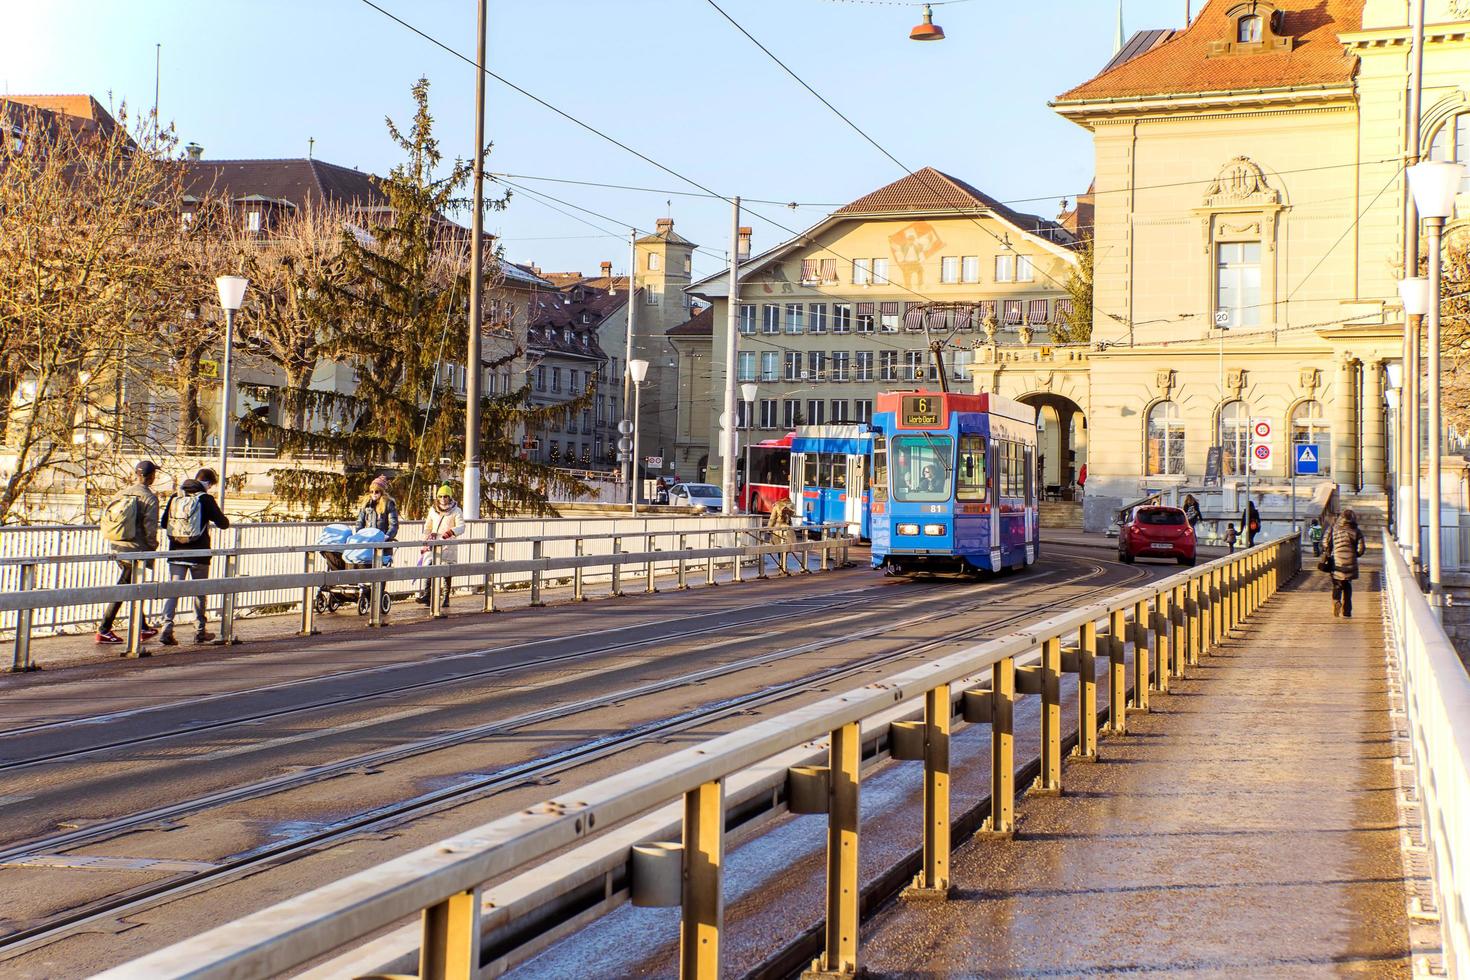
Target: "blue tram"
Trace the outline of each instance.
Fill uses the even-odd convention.
[[[800,523],[812,525],[846,522],[851,535],[863,540],[870,539],[870,468],[875,435],[866,425],[838,424],[798,427],[791,440],[791,496]]]
[[[997,571],[1034,564],[1039,551],[1039,522],[1035,466],[1037,417],[1033,408],[997,395],[920,392],[879,393],[874,412],[870,517],[873,565],[899,574],[926,571]]]

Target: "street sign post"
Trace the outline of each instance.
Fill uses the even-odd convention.
[[[1274,464],[1272,440],[1273,427],[1270,418],[1258,417],[1250,419],[1250,464],[1252,470],[1269,471]]]
[[[1299,444],[1294,447],[1294,475],[1317,475],[1320,471],[1320,459],[1321,447],[1315,444]]]

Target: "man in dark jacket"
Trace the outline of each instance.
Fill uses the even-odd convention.
[[[161,523],[168,537],[170,551],[206,550],[211,547],[210,526],[226,529],[231,524],[209,491],[218,481],[213,469],[199,469],[193,479],[182,483],[177,494],[169,498],[162,512]],[[207,556],[170,558],[167,563],[171,582],[189,578],[200,580],[208,577],[211,558]],[[173,632],[179,597],[171,596],[165,600],[163,615],[164,622],[160,642],[170,646],[178,644]],[[204,643],[215,638],[206,630],[206,598],[201,595],[194,598],[197,620],[194,643]]]
[[[156,551],[158,543],[159,513],[157,497],[151,488],[159,468],[150,460],[142,460],[135,465],[136,482],[122,490],[104,509],[101,529],[108,546],[119,554]],[[113,602],[106,607],[94,641],[99,645],[120,644],[127,642],[114,633],[113,626],[121,608],[122,602]],[[117,560],[120,570],[117,585],[127,585],[133,582],[134,561]],[[141,617],[140,636],[143,641],[152,638],[158,632],[147,624],[146,615]],[[114,511],[127,515],[127,520],[120,523],[111,516]],[[146,612],[146,604],[140,604],[139,609]]]
[[[1254,500],[1248,497],[1242,516],[1242,523],[1241,534],[1245,540],[1245,545],[1248,549],[1254,545],[1256,536],[1261,530],[1261,519],[1259,510]]]

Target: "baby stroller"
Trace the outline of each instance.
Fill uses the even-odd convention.
[[[321,553],[329,570],[365,569],[372,567],[374,548],[350,547],[355,544],[369,544],[386,540],[385,534],[377,528],[353,529],[351,525],[333,524],[324,528],[319,540],[320,545],[345,546],[342,551],[327,550]],[[315,610],[320,613],[335,612],[340,605],[355,603],[359,615],[366,615],[370,610],[373,589],[370,584],[342,584],[319,589],[315,599]],[[380,598],[381,613],[387,615],[393,601],[385,587]],[[381,551],[381,567],[390,567],[393,562],[393,550],[385,549]]]

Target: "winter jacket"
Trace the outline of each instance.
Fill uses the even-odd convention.
[[[465,535],[465,520],[462,509],[458,504],[454,504],[448,511],[440,511],[437,506],[431,508],[424,522],[424,534],[425,538],[454,540]],[[457,562],[457,544],[440,545],[439,552],[439,563],[449,564]],[[432,547],[426,546],[427,552],[432,553]]]
[[[385,494],[382,499],[382,507],[381,512],[370,496],[361,509],[355,528],[359,530],[370,527],[376,528],[384,533],[386,541],[396,541],[399,527],[399,516],[396,500]]]
[[[167,537],[169,550],[179,551],[208,549],[212,547],[210,530],[211,526],[223,529],[230,527],[229,519],[225,516],[214,497],[207,492],[201,483],[193,479],[182,482],[177,494],[170,497],[164,506],[160,519],[160,526]],[[187,539],[176,538],[166,532],[171,510],[182,495],[202,495],[201,504],[204,529],[200,535]],[[207,556],[190,558],[169,558],[169,564],[182,565],[209,566],[210,560]]]
[[[140,533],[131,540],[120,542],[114,541],[108,542],[109,547],[117,553],[136,552],[152,552],[158,550],[159,538],[159,501],[152,489],[140,483],[135,483],[121,491],[117,496],[130,495],[139,497]]]
[[[1340,517],[1328,533],[1324,546],[1333,559],[1333,568],[1332,577],[1340,582],[1359,578],[1358,558],[1366,552],[1366,541],[1358,526]]]

